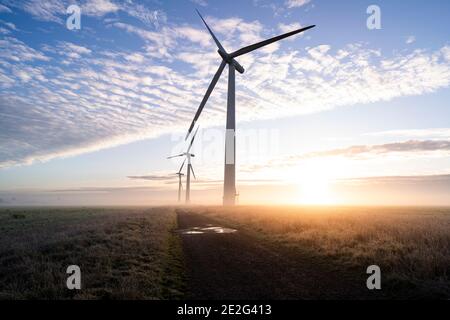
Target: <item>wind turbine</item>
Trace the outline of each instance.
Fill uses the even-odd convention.
[[[200,104],[188,131],[185,139],[187,139],[194,127],[208,99],[220,77],[227,63],[229,71],[228,80],[227,116],[226,121],[225,150],[224,185],[223,205],[234,205],[236,196],[235,177],[235,160],[236,158],[235,151],[235,70],[242,74],[246,70],[234,59],[240,56],[246,54],[267,45],[315,27],[315,25],[313,25],[299,29],[271,38],[242,48],[228,54],[205,21],[197,9],[197,12],[211,35],[218,48],[218,52],[222,59],[222,61],[207,90]]]
[[[183,188],[182,183],[182,176],[184,176],[185,175],[181,172],[186,161],[186,159],[185,158],[179,170],[176,174],[178,177],[179,182],[178,187],[178,201],[180,204],[181,200],[181,193]]]
[[[188,148],[186,152],[177,155],[171,156],[170,156],[166,159],[171,159],[177,157],[181,157],[185,156],[186,157],[183,162],[182,166],[180,168],[179,173],[177,173],[179,176],[179,201],[180,199],[181,174],[182,175],[181,171],[182,169],[186,160],[187,160],[186,189],[186,203],[187,205],[190,201],[190,177],[191,171],[194,178],[195,180],[196,178],[191,162],[191,157],[195,157],[195,155],[189,152],[192,146],[199,128],[198,126],[192,138]]]

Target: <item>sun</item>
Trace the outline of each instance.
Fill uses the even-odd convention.
[[[316,204],[321,205],[330,204],[334,203],[330,189],[330,183],[328,179],[323,177],[313,176],[315,177],[305,177],[299,184],[299,188],[298,193],[299,197],[298,202],[302,204]]]
[[[298,170],[296,177],[296,182],[298,186],[298,189],[296,202],[301,204],[312,205],[324,205],[335,204],[337,201],[332,190],[332,184],[333,176],[329,173],[330,170],[327,164],[315,161],[310,161],[312,162],[305,163]]]

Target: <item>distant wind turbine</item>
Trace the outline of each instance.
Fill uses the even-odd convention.
[[[186,158],[185,158],[179,170],[176,174],[178,177],[179,182],[178,189],[178,201],[180,204],[181,200],[181,193],[183,188],[182,183],[182,176],[184,176],[185,175],[181,172],[186,161]]]
[[[186,204],[190,203],[190,177],[191,171],[194,178],[195,180],[196,178],[191,162],[191,157],[195,157],[195,155],[189,152],[192,146],[199,128],[197,126],[197,128],[192,138],[188,148],[186,152],[177,155],[171,156],[170,156],[166,159],[171,159],[177,157],[181,157],[185,156],[186,157],[183,162],[178,173],[179,177],[179,202],[180,200],[181,176],[182,175],[181,171],[183,167],[186,160],[187,160],[187,164],[186,185]]]
[[[194,127],[208,99],[220,77],[227,63],[229,68],[228,83],[227,116],[226,123],[225,150],[224,188],[223,205],[234,205],[236,199],[235,168],[236,152],[235,142],[235,70],[242,74],[245,70],[234,58],[248,53],[267,45],[315,27],[315,25],[313,25],[299,29],[271,38],[242,48],[232,53],[228,54],[205,21],[198,10],[196,11],[202,20],[217,46],[219,55],[222,57],[222,61],[207,90],[200,104],[192,122],[189,128],[185,139],[187,139]]]

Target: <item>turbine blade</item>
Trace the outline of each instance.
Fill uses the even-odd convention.
[[[204,107],[209,97],[220,77],[225,67],[226,63],[223,59],[222,61],[207,90],[204,97],[199,106],[192,122],[188,130],[188,132],[185,138],[185,140],[187,139],[190,134]]]
[[[289,32],[269,39],[250,45],[242,48],[230,54],[230,57],[234,58],[239,56],[250,52],[277,41],[281,40],[288,37],[302,32],[312,28],[316,26],[315,25],[311,25],[311,26],[306,27]]]
[[[192,146],[197,133],[199,129],[199,126],[198,126],[192,138],[189,146],[186,153],[189,153]]]
[[[185,161],[183,161],[181,166],[178,172],[178,174],[180,174],[183,168],[186,161],[186,157],[184,160]]]
[[[175,158],[176,157],[184,156],[183,152],[182,154],[175,155],[167,157],[167,159]]]
[[[190,167],[193,175],[194,179],[196,179],[195,173],[194,172],[192,164]]]
[[[200,17],[208,30],[213,39],[216,44],[218,48],[224,52],[226,52],[225,50],[208,25],[198,10],[196,9],[197,12]]]

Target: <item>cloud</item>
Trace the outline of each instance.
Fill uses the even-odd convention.
[[[28,44],[9,35],[0,40],[0,149],[0,167],[44,161],[58,157],[66,157],[177,131],[185,131],[220,61],[208,34],[201,25],[173,24],[164,25],[156,32],[120,22],[109,25],[118,33],[125,32],[135,35],[139,45],[132,52],[113,45],[109,49],[59,40],[39,46]],[[236,101],[240,106],[239,121],[270,119],[308,114],[344,106],[392,100],[397,97],[430,93],[450,84],[450,46],[435,50],[412,50],[393,54],[358,44],[335,48],[327,44],[286,52],[281,45],[237,58],[247,71],[244,75],[239,75],[239,88]],[[238,18],[219,19],[206,17],[227,49],[242,47],[267,36],[267,29],[258,21],[248,21]],[[226,96],[226,79],[221,78],[200,119],[203,127],[222,124],[225,116]]]
[[[406,38],[405,44],[406,43],[407,44],[411,44],[415,42],[416,40],[415,36],[411,36],[413,35],[409,36]]]
[[[425,141],[417,140],[408,140],[410,141],[390,143],[377,145],[357,145],[344,148],[309,153],[301,156],[301,158],[311,158],[335,156],[342,156],[351,158],[370,155],[378,155],[390,153],[411,153],[441,151],[449,153],[450,149],[450,140],[423,140]]]
[[[183,26],[185,27],[178,27],[173,30],[178,33],[179,36],[184,37],[192,42],[197,43],[198,43],[203,46],[206,47],[211,44],[209,34],[205,33],[204,30],[196,29],[198,28],[194,28],[187,26]]]
[[[136,4],[130,1],[130,2],[122,4],[121,10],[125,12],[129,15],[139,20],[145,24],[150,26],[154,26],[155,28],[159,28],[163,24],[167,23],[167,17],[164,11],[160,10],[153,10],[146,7],[140,4]]]
[[[151,42],[159,46],[168,48],[172,48],[176,44],[174,40],[174,35],[171,34],[173,30],[165,27],[157,32],[153,31],[149,31],[129,24],[126,24],[121,22],[117,22],[112,25],[116,27],[137,35],[145,41]]]
[[[56,47],[45,46],[44,49],[48,52],[52,52],[52,53],[67,57],[69,59],[79,59],[83,56],[85,55],[89,55],[92,51],[89,49],[83,46],[77,45],[70,42],[62,41],[58,43]]]
[[[115,4],[116,3],[109,1],[111,0],[91,0],[83,4],[81,10],[82,8],[82,14],[87,14],[85,15],[100,17],[105,15],[105,14],[117,12],[120,8],[119,5]]]
[[[296,22],[289,24],[284,24],[282,23],[278,24],[278,29],[279,29],[281,33],[285,33],[302,28],[303,27],[300,23]],[[288,38],[286,39],[289,41],[294,41],[298,38],[303,36],[304,34],[305,33],[301,33]]]
[[[448,157],[450,154],[450,140],[410,140],[406,141],[374,145],[355,145],[346,147],[320,151],[309,152],[296,155],[287,156],[270,160],[265,163],[247,166],[243,171],[252,172],[269,167],[285,167],[298,166],[302,161],[321,158],[334,157],[338,157],[356,160],[367,160],[388,155],[402,155],[412,157],[419,155],[436,153]]]
[[[310,3],[311,0],[287,0],[285,4],[286,4],[287,8],[294,8],[303,6],[309,3]]]
[[[221,35],[221,39],[226,38],[220,42],[231,52],[231,48],[238,49],[244,45],[248,45],[263,40],[262,32],[264,28],[262,24],[258,21],[246,21],[238,17],[234,17],[222,19],[207,16],[206,19],[211,28],[217,33]]]
[[[25,62],[37,60],[48,61],[51,59],[42,53],[28,46],[23,42],[15,38],[11,37],[7,37],[0,40],[0,58],[14,62]]]
[[[142,180],[159,181],[167,181],[175,179],[173,178],[178,178],[174,175],[144,175],[142,176],[128,176],[129,179],[136,180]]]
[[[252,0],[253,6],[260,8],[269,9],[273,11],[274,12],[274,16],[278,16],[284,12],[285,8],[274,2],[269,0]]]
[[[81,8],[82,15],[98,18],[100,18],[106,15],[121,12],[127,13],[128,15],[137,19],[146,24],[158,28],[163,23],[167,21],[166,14],[160,10],[153,10],[146,7],[131,0],[125,1],[101,0],[85,0],[77,3]],[[38,20],[55,22],[63,25],[66,15],[66,8],[70,5],[75,3],[69,0],[25,0],[21,1],[9,0],[2,0],[5,4],[22,10],[28,13]]]
[[[1,4],[0,5],[0,12],[11,13],[13,12],[8,8],[8,7]]]
[[[208,5],[207,1],[205,0],[189,0],[195,4],[199,5],[204,7]]]
[[[363,135],[369,136],[380,137],[402,137],[428,139],[450,139],[450,128],[429,128],[427,129],[415,129],[393,130],[367,133]]]
[[[1,23],[11,29],[11,30],[18,31],[18,30],[15,24],[14,23],[2,21],[0,19],[0,23]]]
[[[300,23],[296,22],[289,24],[278,23],[278,30],[279,28],[280,32],[285,33],[298,29],[302,28],[302,26]]]
[[[44,1],[38,0],[32,0],[16,1],[12,0],[5,3],[11,7],[19,8],[27,12],[31,15],[36,19],[44,21],[50,21],[62,24],[64,22],[61,18],[62,15],[65,15],[66,9],[68,5],[67,1],[57,0],[48,0]]]

